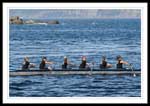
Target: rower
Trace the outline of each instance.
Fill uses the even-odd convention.
[[[123,64],[129,65],[129,63],[125,61],[124,62],[122,58],[119,54],[119,56],[117,56],[117,69],[123,69]]]
[[[81,69],[90,69],[89,65],[86,61],[86,57],[84,55],[82,58],[82,62],[79,67]]]
[[[53,64],[53,62],[51,62],[47,61],[47,58],[45,57],[43,57],[41,62],[39,68],[43,70],[46,69],[53,70],[51,69],[53,68],[49,67],[46,68],[46,64]]]
[[[64,63],[62,65],[62,69],[67,69],[67,65],[69,64],[67,57],[65,55],[64,59]]]
[[[29,69],[30,61],[29,63],[29,59],[30,58],[26,57],[25,56],[24,61],[22,65],[22,70],[28,70]]]
[[[67,57],[68,56],[64,56],[64,61],[62,65],[62,69],[67,69],[68,67],[67,68],[68,65],[73,66],[75,66],[75,64],[70,63]]]
[[[113,66],[111,64],[107,63],[106,58],[106,56],[102,56],[102,60],[100,66],[100,68],[111,68]]]

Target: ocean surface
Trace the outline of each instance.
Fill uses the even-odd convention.
[[[63,61],[64,56],[67,56],[71,63],[75,64],[77,65],[71,68],[78,68],[81,61],[81,56],[86,56],[88,64],[94,62],[94,68],[99,68],[99,64],[102,56],[105,55],[107,58],[108,63],[113,64],[113,68],[117,67],[116,66],[116,56],[121,55],[125,61],[133,64],[134,68],[141,68],[141,23],[140,19],[59,19],[60,24],[46,25],[10,25],[9,48],[9,70],[13,71],[20,68],[22,64],[24,56],[28,56],[31,63],[36,63],[36,69],[38,69],[42,57],[46,56],[49,61],[53,61],[56,63],[51,67],[56,68],[61,68]],[[48,75],[43,76],[25,76],[9,77],[9,93],[11,97],[137,97],[141,96],[141,76],[134,77],[131,75],[70,75],[54,76]]]

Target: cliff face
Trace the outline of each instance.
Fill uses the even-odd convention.
[[[26,17],[28,19],[41,19],[43,18],[48,19],[52,18],[51,19],[74,18],[140,18],[141,16],[141,10],[139,9],[22,9],[24,10],[20,9],[13,9],[11,10],[10,11],[10,16],[19,16]]]

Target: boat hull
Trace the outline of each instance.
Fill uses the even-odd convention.
[[[9,74],[11,76],[27,76],[42,75],[132,75],[134,74],[139,75],[141,74],[141,70],[139,69],[137,70],[86,70],[88,71],[82,70],[54,70],[56,71],[52,70],[54,71],[46,70],[31,70],[33,71],[29,70],[28,71],[22,70],[10,71]]]

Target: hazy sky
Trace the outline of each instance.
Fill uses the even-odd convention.
[[[37,9],[26,9],[28,10],[22,9],[12,9],[8,12],[10,12],[10,16],[19,16],[25,18],[33,18],[31,19],[38,18],[140,18],[141,16],[141,11],[137,9],[41,9],[43,10]]]

